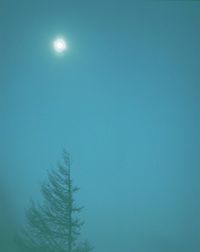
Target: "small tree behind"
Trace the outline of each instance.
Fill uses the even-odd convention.
[[[89,252],[91,249],[87,242],[80,243],[79,239],[81,226],[84,225],[76,215],[80,212],[82,208],[77,206],[74,199],[74,193],[78,191],[79,189],[73,185],[71,177],[71,163],[69,154],[64,151],[63,158],[63,165],[59,164],[57,170],[53,170],[48,173],[48,181],[42,185],[43,204],[37,205],[32,201],[31,206],[26,212],[27,220],[27,225],[25,229],[25,243],[27,248],[31,247],[33,251],[37,251],[68,252]]]

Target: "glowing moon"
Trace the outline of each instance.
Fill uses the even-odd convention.
[[[60,54],[64,53],[68,48],[68,46],[66,42],[63,38],[58,38],[56,39],[55,39],[53,43],[53,47],[56,52]]]

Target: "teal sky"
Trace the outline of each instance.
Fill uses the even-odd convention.
[[[46,171],[56,166],[57,161],[61,159],[63,146],[70,151],[73,158],[73,177],[75,182],[81,189],[77,198],[85,207],[82,216],[86,223],[82,234],[95,246],[95,252],[187,252],[197,252],[200,248],[200,193],[199,178],[200,174],[199,139],[200,79],[200,5],[199,1],[111,1],[79,1],[3,0],[0,4],[0,64],[1,160],[0,189],[8,204],[12,216],[19,220],[31,197],[36,200],[40,199],[40,184],[46,177]],[[52,42],[57,35],[63,35],[69,43],[69,51],[62,57],[58,57],[52,49]]]

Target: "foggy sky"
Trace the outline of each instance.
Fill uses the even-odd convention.
[[[200,247],[199,155],[200,63],[200,4],[196,1],[152,1],[147,2],[127,1],[47,1],[3,0],[0,4],[0,64],[1,160],[1,191],[6,195],[5,212],[12,207],[11,215],[16,218],[18,223],[23,222],[23,214],[30,198],[40,201],[40,184],[46,177],[47,170],[55,167],[61,156],[64,147],[70,152],[73,158],[72,174],[75,184],[81,188],[76,200],[85,206],[82,216],[86,223],[82,233],[95,248],[94,252],[168,252],[199,251]],[[70,48],[64,57],[57,57],[51,47],[53,39],[60,34],[66,37]]]

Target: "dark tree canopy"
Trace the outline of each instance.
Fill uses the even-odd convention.
[[[70,252],[89,252],[91,249],[87,242],[79,242],[80,230],[83,223],[78,217],[78,213],[81,211],[82,207],[77,206],[74,199],[74,193],[78,191],[79,189],[73,185],[71,177],[71,161],[69,153],[64,150],[63,157],[63,164],[59,164],[56,170],[53,170],[48,173],[48,181],[42,184],[42,188],[41,188],[43,199],[43,204],[35,204],[32,200],[30,208],[26,211],[27,223],[24,234],[25,243],[27,248],[32,248],[33,251]]]

